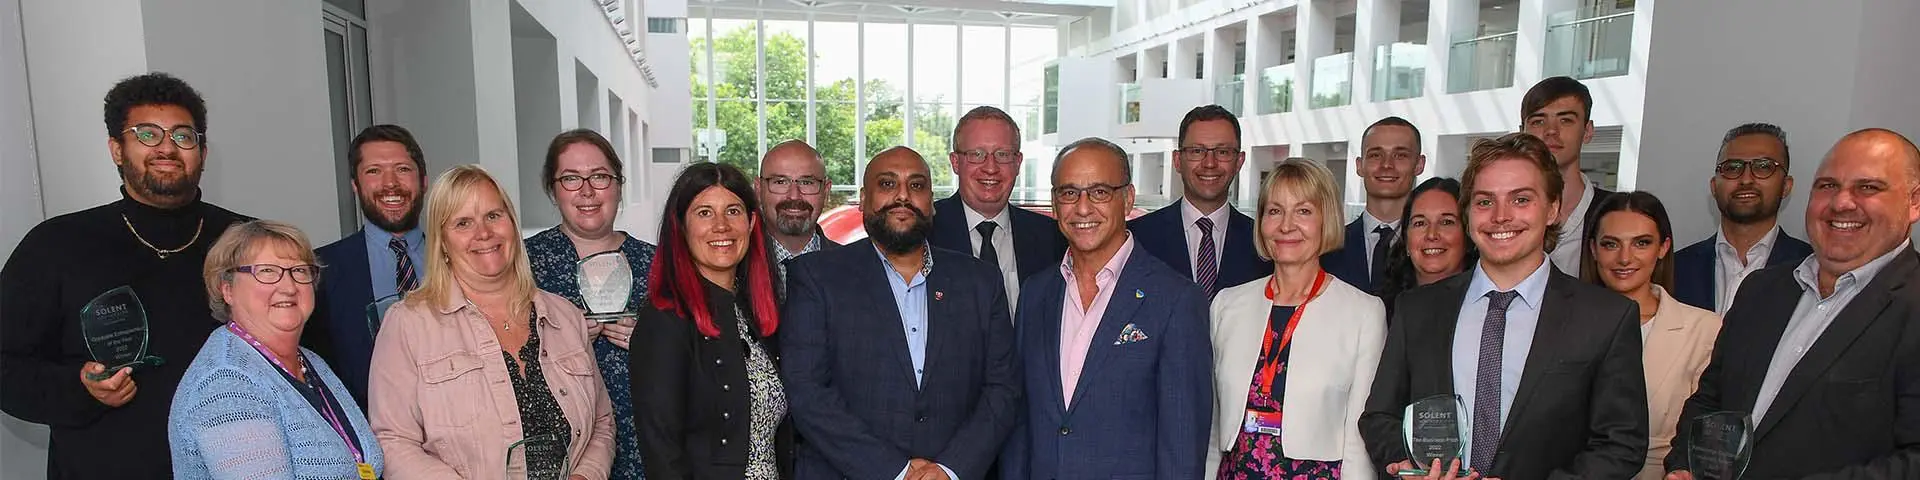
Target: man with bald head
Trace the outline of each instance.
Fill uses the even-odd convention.
[[[788,140],[770,148],[762,158],[755,187],[760,199],[761,216],[767,224],[769,264],[777,275],[776,293],[784,301],[788,260],[804,254],[840,246],[821,234],[818,222],[831,187],[823,161],[815,149],[802,140]]]
[[[1202,478],[1212,405],[1212,356],[1205,291],[1151,254],[1136,250],[1125,220],[1135,197],[1127,152],[1105,139],[1089,138],[1071,143],[1061,150],[1054,162],[1052,200],[1059,230],[1068,241],[1069,250],[1055,269],[1031,277],[1022,288],[1016,318],[1018,347],[1027,397],[1025,418],[1008,442],[1002,462],[1003,479],[1114,478],[1134,475],[1167,480]]]
[[[1682,420],[1720,411],[1747,412],[1755,428],[1752,455],[1745,478],[1916,478],[1920,473],[1920,294],[1920,256],[1912,249],[1909,230],[1920,217],[1920,153],[1911,141],[1887,129],[1866,129],[1844,136],[1828,153],[1813,178],[1805,222],[1814,253],[1800,263],[1767,268],[1746,278],[1732,303],[1709,365],[1683,411]],[[1681,424],[1666,463],[1670,479],[1692,479],[1687,450],[1697,439],[1689,425]]]
[[[868,239],[794,259],[790,265],[788,294],[779,335],[784,358],[781,367],[791,416],[804,443],[797,448],[796,480],[836,479],[971,480],[984,479],[1018,418],[1022,392],[1015,366],[1013,331],[999,269],[964,252],[928,246],[927,236],[933,222],[932,177],[924,157],[905,146],[882,151],[866,167],[860,197]]]

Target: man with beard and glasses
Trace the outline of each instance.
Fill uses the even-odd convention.
[[[999,271],[964,252],[928,246],[927,238],[934,214],[929,166],[916,151],[898,146],[878,154],[866,168],[860,203],[869,238],[844,247],[798,257],[790,266],[788,295],[779,336],[784,358],[781,368],[793,419],[800,437],[795,478],[799,480],[842,479],[986,479],[1003,443],[1018,421],[1022,392],[1014,352],[1014,334]]]
[[[1745,278],[1765,267],[1786,264],[1796,264],[1812,253],[1810,245],[1785,233],[1777,224],[1777,217],[1786,197],[1792,192],[1793,178],[1789,172],[1789,149],[1782,128],[1766,123],[1750,123],[1733,128],[1725,135],[1709,185],[1721,217],[1719,232],[1676,253],[1674,297],[1684,303],[1725,315]]]
[[[427,186],[422,149],[409,131],[397,125],[374,125],[360,132],[348,146],[348,162],[353,174],[349,181],[363,215],[362,228],[342,239],[317,249],[317,255],[327,269],[326,280],[320,283],[316,298],[318,305],[311,318],[325,326],[319,328],[308,327],[302,342],[333,367],[355,400],[366,409],[368,371],[374,344],[374,330],[366,307],[377,300],[404,293],[418,287],[425,273],[423,262],[424,231],[417,227],[423,203],[419,197]]]
[[[1271,263],[1258,257],[1254,243],[1254,219],[1238,211],[1229,204],[1231,189],[1245,160],[1241,144],[1241,126],[1233,113],[1218,105],[1208,105],[1191,109],[1181,121],[1174,164],[1181,180],[1183,196],[1172,204],[1128,222],[1127,226],[1142,251],[1172,267],[1182,276],[1192,280],[1210,297],[1220,290],[1258,279],[1271,270]]]
[[[823,162],[815,149],[802,140],[788,140],[769,149],[761,161],[756,189],[760,197],[761,217],[770,220],[768,231],[770,265],[776,273],[776,295],[784,300],[788,261],[803,254],[841,246],[824,237],[817,223],[832,187]]]
[[[169,478],[172,468],[166,427],[174,391],[189,364],[219,322],[212,318],[201,274],[210,245],[231,225],[252,219],[202,201],[200,185],[208,148],[206,103],[186,82],[161,72],[122,79],[104,98],[106,145],[123,182],[122,199],[108,204],[51,218],[34,227],[20,242],[0,272],[0,410],[20,419],[51,426],[48,478]],[[137,304],[126,297],[102,295],[124,289],[136,297],[146,323],[146,353],[159,360],[130,367],[97,363],[90,351],[82,329],[83,307],[102,297],[91,311],[132,310]]]

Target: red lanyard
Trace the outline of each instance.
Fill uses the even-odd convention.
[[[1262,364],[1258,371],[1256,378],[1265,379],[1260,386],[1261,394],[1271,397],[1275,380],[1286,360],[1279,352],[1289,345],[1307,304],[1321,293],[1328,275],[1323,269],[1317,276],[1307,298],[1294,308],[1281,336],[1279,349],[1274,348],[1270,320],[1267,334],[1263,336],[1263,340],[1261,352],[1268,353],[1267,361]],[[1274,299],[1276,294],[1274,285],[1278,278],[1272,278],[1266,285],[1265,296],[1270,301]]]
[[[336,405],[330,397],[329,392],[323,389],[316,388],[317,394],[321,401],[320,412],[329,423],[331,427],[343,440],[357,464],[365,464],[365,459],[361,449],[355,446],[355,440],[349,437],[344,428],[341,421],[333,412]],[[290,376],[294,376],[291,370],[254,337],[247,332],[235,322],[229,321],[226,325],[230,331],[254,348],[280,370]],[[303,374],[312,372],[303,366]],[[294,378],[301,379],[307,379],[306,374]]]

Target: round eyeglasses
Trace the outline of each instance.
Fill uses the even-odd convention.
[[[232,271],[250,274],[258,282],[264,284],[277,284],[284,278],[291,278],[296,284],[311,284],[317,280],[320,274],[320,266],[309,264],[289,266],[283,266],[271,264],[255,264],[234,267]]]
[[[1737,159],[1731,159],[1719,163],[1716,169],[1720,177],[1730,180],[1739,179],[1745,172],[1751,172],[1756,179],[1765,179],[1770,178],[1785,167],[1784,163],[1771,159],[1762,158],[1753,160]]]
[[[135,125],[122,132],[130,132],[136,141],[148,147],[159,147],[163,140],[170,138],[177,147],[184,150],[196,149],[202,142],[204,135],[192,127],[188,126],[178,126],[169,130],[158,125],[149,123]]]

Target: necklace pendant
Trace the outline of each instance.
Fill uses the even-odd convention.
[[[156,252],[157,257],[162,260],[167,259],[170,255],[170,253],[164,252]]]

